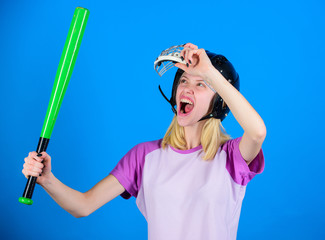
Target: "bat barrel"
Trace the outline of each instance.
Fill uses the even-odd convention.
[[[46,115],[41,133],[41,137],[50,139],[63,99],[72,74],[81,43],[89,15],[89,10],[82,8],[78,7],[75,11],[73,17],[69,30],[68,34],[60,60],[55,79]]]
[[[73,70],[83,36],[89,15],[89,10],[85,9],[86,8],[77,7],[74,13],[62,54],[60,60],[53,87],[50,99],[39,142],[36,152],[41,153],[42,151],[46,151],[53,129],[59,111]],[[28,180],[22,197],[19,198],[19,202],[30,205],[34,202],[31,200],[37,178],[38,177],[32,177],[30,176]]]

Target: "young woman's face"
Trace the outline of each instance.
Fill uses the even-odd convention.
[[[214,96],[214,92],[205,84],[201,77],[188,74],[184,72],[179,81],[176,94],[177,114],[177,119],[179,125],[184,127],[193,125],[197,123],[201,118],[207,114],[212,100]]]

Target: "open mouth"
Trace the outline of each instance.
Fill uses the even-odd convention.
[[[180,110],[179,110],[181,115],[186,115],[190,113],[193,109],[194,107],[194,103],[190,100],[186,98],[181,98],[180,103]]]

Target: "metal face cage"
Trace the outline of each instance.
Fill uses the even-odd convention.
[[[182,60],[181,56],[180,54],[183,49],[184,45],[176,45],[178,46],[173,46],[161,52],[161,53],[155,61],[154,64],[154,68],[158,74],[160,76],[161,76],[166,72],[173,67],[175,63],[181,63],[186,64],[185,60]]]

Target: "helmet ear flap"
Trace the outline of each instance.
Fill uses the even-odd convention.
[[[216,112],[217,117],[216,118],[221,120],[222,121],[228,114],[230,110],[225,101],[220,97],[218,97],[217,101],[215,103],[215,108],[214,108]]]
[[[208,111],[209,113],[214,112],[212,111],[216,108],[217,98],[221,98],[220,97],[217,92],[216,94],[215,92],[215,94],[211,101]]]

